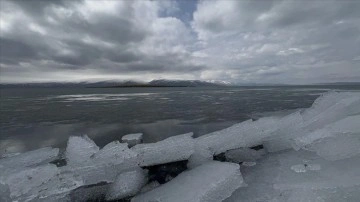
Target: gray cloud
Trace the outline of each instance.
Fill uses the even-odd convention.
[[[351,81],[360,79],[359,66],[360,48],[360,1],[299,1],[295,0],[243,1],[221,0],[190,2],[188,4],[197,4],[192,19],[183,16],[190,11],[180,9],[192,8],[176,1],[167,2],[161,1],[60,1],[38,0],[24,1],[1,1],[0,44],[0,82],[42,81],[46,77],[55,81],[67,80],[84,80],[94,78],[130,78],[147,80],[156,78],[205,79],[229,80],[236,83],[251,82],[302,83],[336,81]]]

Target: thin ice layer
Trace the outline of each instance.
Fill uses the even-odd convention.
[[[224,200],[231,195],[233,191],[245,185],[242,178],[238,164],[218,162],[215,161],[204,164],[193,169],[182,173],[169,182],[153,190],[140,195],[132,199],[133,202],[158,201],[156,202],[186,202],[190,201],[195,202],[216,202]]]
[[[117,200],[122,199],[126,197],[132,196],[139,192],[144,185],[146,184],[147,180],[147,172],[141,168],[137,168],[137,169],[122,173],[117,176],[115,181],[111,184],[109,189],[106,194],[106,199],[109,200]]]
[[[181,135],[173,136],[161,141],[155,143],[141,144],[134,146],[131,150],[139,154],[139,166],[148,166],[155,165],[184,160],[186,160],[193,154],[194,148],[194,144],[193,133],[189,133]]]

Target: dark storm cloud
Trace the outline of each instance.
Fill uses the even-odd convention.
[[[132,75],[139,79],[151,79],[157,76],[161,77],[201,79],[217,79],[238,82],[295,82],[299,83],[331,81],[335,80],[344,81],[359,78],[360,38],[360,1],[299,1],[295,0],[243,1],[222,0],[198,1],[194,11],[194,1],[185,6],[183,1],[114,1],[18,0],[13,1],[1,1],[0,63],[1,81],[21,81],[21,77],[36,80],[41,72],[59,80],[69,77],[76,79],[77,74],[83,78],[105,75],[123,76]],[[188,17],[190,11],[194,17]]]
[[[194,15],[193,27],[196,31],[200,40],[206,42],[199,54],[206,56],[205,60],[228,69],[222,77],[241,82],[253,81],[274,82],[296,82],[301,83],[331,81],[330,77],[346,81],[360,77],[358,64],[351,62],[360,55],[360,9],[360,1],[300,1],[292,0],[270,1],[263,3],[263,1],[222,1],[201,1]],[[210,58],[216,55],[216,60]]]
[[[157,22],[157,10],[159,6],[149,2],[117,1],[43,1],[32,0],[28,1],[2,1],[2,14],[6,17],[7,23],[11,22],[11,28],[4,26],[1,36],[1,63],[9,66],[6,70],[2,65],[2,72],[7,72],[9,68],[19,69],[21,67],[12,67],[8,65],[18,65],[22,62],[35,64],[52,72],[55,68],[79,70],[88,69],[97,69],[102,72],[122,73],[138,71],[158,72],[162,71],[167,72],[189,71],[198,70],[198,66],[191,64],[178,56],[186,53],[173,54],[171,50],[167,51],[171,43],[158,46],[165,50],[155,50],[150,46],[155,46],[160,37],[166,42],[167,36],[155,36],[157,30],[152,30],[152,23]],[[135,10],[139,8],[144,9],[143,11]],[[148,48],[151,52],[147,53]]]

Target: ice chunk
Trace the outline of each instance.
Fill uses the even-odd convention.
[[[300,137],[308,134],[314,131],[322,128],[326,126],[344,118],[351,115],[355,115],[360,113],[360,93],[329,93],[322,96],[315,101],[312,107],[300,113],[298,112],[287,116],[282,119],[289,120],[294,124],[286,124],[285,123],[286,127],[283,126],[283,120],[279,122],[282,126],[271,135],[264,143],[265,148],[270,152],[274,152],[290,148],[292,143],[292,139]]]
[[[137,153],[129,149],[127,144],[125,143],[121,143],[118,141],[113,141],[105,146],[99,151],[93,155],[92,160],[93,160],[95,164],[101,163],[112,164],[120,164],[124,162],[126,162],[125,169],[131,168],[138,163],[137,160]]]
[[[70,193],[75,189],[81,186],[83,186],[83,181],[80,179],[76,177],[71,173],[58,173],[58,174],[49,179],[46,183],[43,183],[35,189],[31,195],[33,197],[32,201],[70,201],[69,196],[70,198]]]
[[[111,184],[109,183],[104,182],[100,182],[96,184],[87,185],[80,187],[72,191],[71,192],[69,195],[67,202],[70,201],[80,202],[91,201],[105,201],[105,195]]]
[[[320,156],[326,159],[331,160],[338,160],[346,158],[349,158],[360,154],[360,133],[352,135],[344,134],[333,137],[330,137],[322,139],[316,142],[306,146],[305,149],[312,151],[314,151]]]
[[[122,144],[117,141],[115,141],[108,144],[103,148],[90,156],[89,155],[79,155],[75,158],[79,158],[83,156],[88,159],[80,164],[71,164],[67,166],[61,168],[62,173],[66,172],[70,172],[81,179],[85,185],[96,184],[100,182],[113,182],[118,174],[126,170],[138,167],[138,154],[135,152],[129,149],[126,143]],[[89,148],[87,145],[89,141],[86,139],[85,148]],[[89,149],[93,153],[96,149]],[[84,140],[80,140],[81,142]]]
[[[295,133],[297,129],[302,127],[303,125],[303,119],[300,111],[298,111],[291,114],[281,118],[281,120],[277,123],[276,124],[275,129],[269,136],[265,138],[263,144],[267,151],[270,152],[274,152],[284,150],[290,148],[291,148],[291,138],[297,133]]]
[[[84,136],[71,136],[68,141],[65,156],[66,154],[66,160],[68,165],[77,165],[85,163],[90,160],[91,156],[99,151],[99,147],[86,135],[82,135]]]
[[[312,107],[306,110],[303,115],[304,123],[304,127],[302,128],[303,132],[316,130],[322,128],[327,125],[334,122],[342,119],[348,116],[355,115],[360,113],[360,93],[354,93],[350,94],[346,93],[337,93],[339,98],[337,102],[319,113],[314,116],[311,116],[306,113],[313,110],[317,107]],[[320,101],[317,105],[321,105]]]
[[[198,202],[202,201],[205,202],[216,202],[224,200],[228,197],[237,189],[245,185],[242,178],[238,164],[218,162],[213,161],[202,165],[188,171],[182,173],[169,182],[153,190],[137,196],[132,199],[133,202],[155,201],[162,202],[189,202],[187,201]]]
[[[0,201],[4,202],[8,202],[12,201],[10,197],[10,192],[9,188],[6,184],[2,184],[2,182],[0,182]]]
[[[205,135],[198,138],[196,140],[197,147],[208,147],[215,155],[219,154],[228,150],[235,149],[242,147],[249,147],[261,144],[263,139],[272,133],[271,132],[275,130],[274,124],[275,125],[278,123],[279,119],[278,117],[266,117],[260,119],[256,121],[249,120],[232,126],[228,128]]]
[[[167,138],[167,139],[154,143],[142,144],[138,144],[130,149],[139,154],[140,166],[148,166],[173,162],[177,161],[186,160],[190,157],[194,150],[194,144],[193,133],[186,133],[188,134],[179,135]]]
[[[5,170],[12,170],[15,168],[20,168],[32,166],[47,163],[52,161],[56,159],[59,153],[59,149],[57,148],[46,147],[44,148],[39,149],[31,151],[30,151],[13,156],[0,159],[0,170],[5,173]]]
[[[197,166],[201,165],[205,163],[213,160],[213,152],[210,151],[210,149],[204,146],[197,146],[196,144],[194,152],[190,157],[188,161],[187,167],[189,168],[193,168]]]
[[[106,199],[108,200],[112,200],[121,199],[130,196],[132,196],[139,192],[144,185],[146,184],[147,180],[147,172],[141,168],[137,168],[137,169],[119,174],[114,182],[110,187],[106,195]]]
[[[323,128],[314,131],[309,133],[305,133],[304,135],[300,136],[294,138],[294,142],[293,145],[295,149],[299,149],[305,146],[323,138],[331,137],[333,136],[345,134],[360,134],[360,115],[356,115],[354,116],[350,116],[343,119],[334,123],[328,125]]]
[[[17,172],[14,172],[5,176],[0,176],[0,183],[5,184],[9,187],[10,197],[14,200],[19,200],[20,197],[26,196],[33,197],[33,193],[38,194],[39,188],[41,185],[46,183],[52,178],[58,174],[58,169],[55,165],[49,164],[38,166],[37,167],[27,168],[21,170],[17,170]]]
[[[133,134],[129,134],[122,137],[121,139],[123,143],[128,143],[128,146],[131,147],[132,147],[138,144],[142,143],[143,138],[143,134],[141,133],[137,133]]]
[[[226,152],[225,151],[225,156],[228,161],[236,163],[240,163],[246,161],[255,161],[258,159],[259,159],[266,153],[264,149],[256,150],[248,148],[240,148],[238,149],[230,150]]]
[[[144,193],[152,190],[160,186],[160,183],[157,181],[153,181],[147,184],[143,187],[142,188],[140,191],[140,193]]]

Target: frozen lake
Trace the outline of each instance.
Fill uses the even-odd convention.
[[[144,133],[144,142],[155,142],[171,136],[188,132],[194,132],[195,136],[200,136],[227,127],[231,125],[251,118],[255,119],[270,114],[286,114],[297,108],[308,108],[321,93],[331,90],[359,90],[360,86],[294,86],[272,87],[238,87],[216,88],[2,88],[0,106],[0,154],[6,151],[21,152],[47,146],[63,147],[70,135],[88,134],[100,147],[129,133]]]

